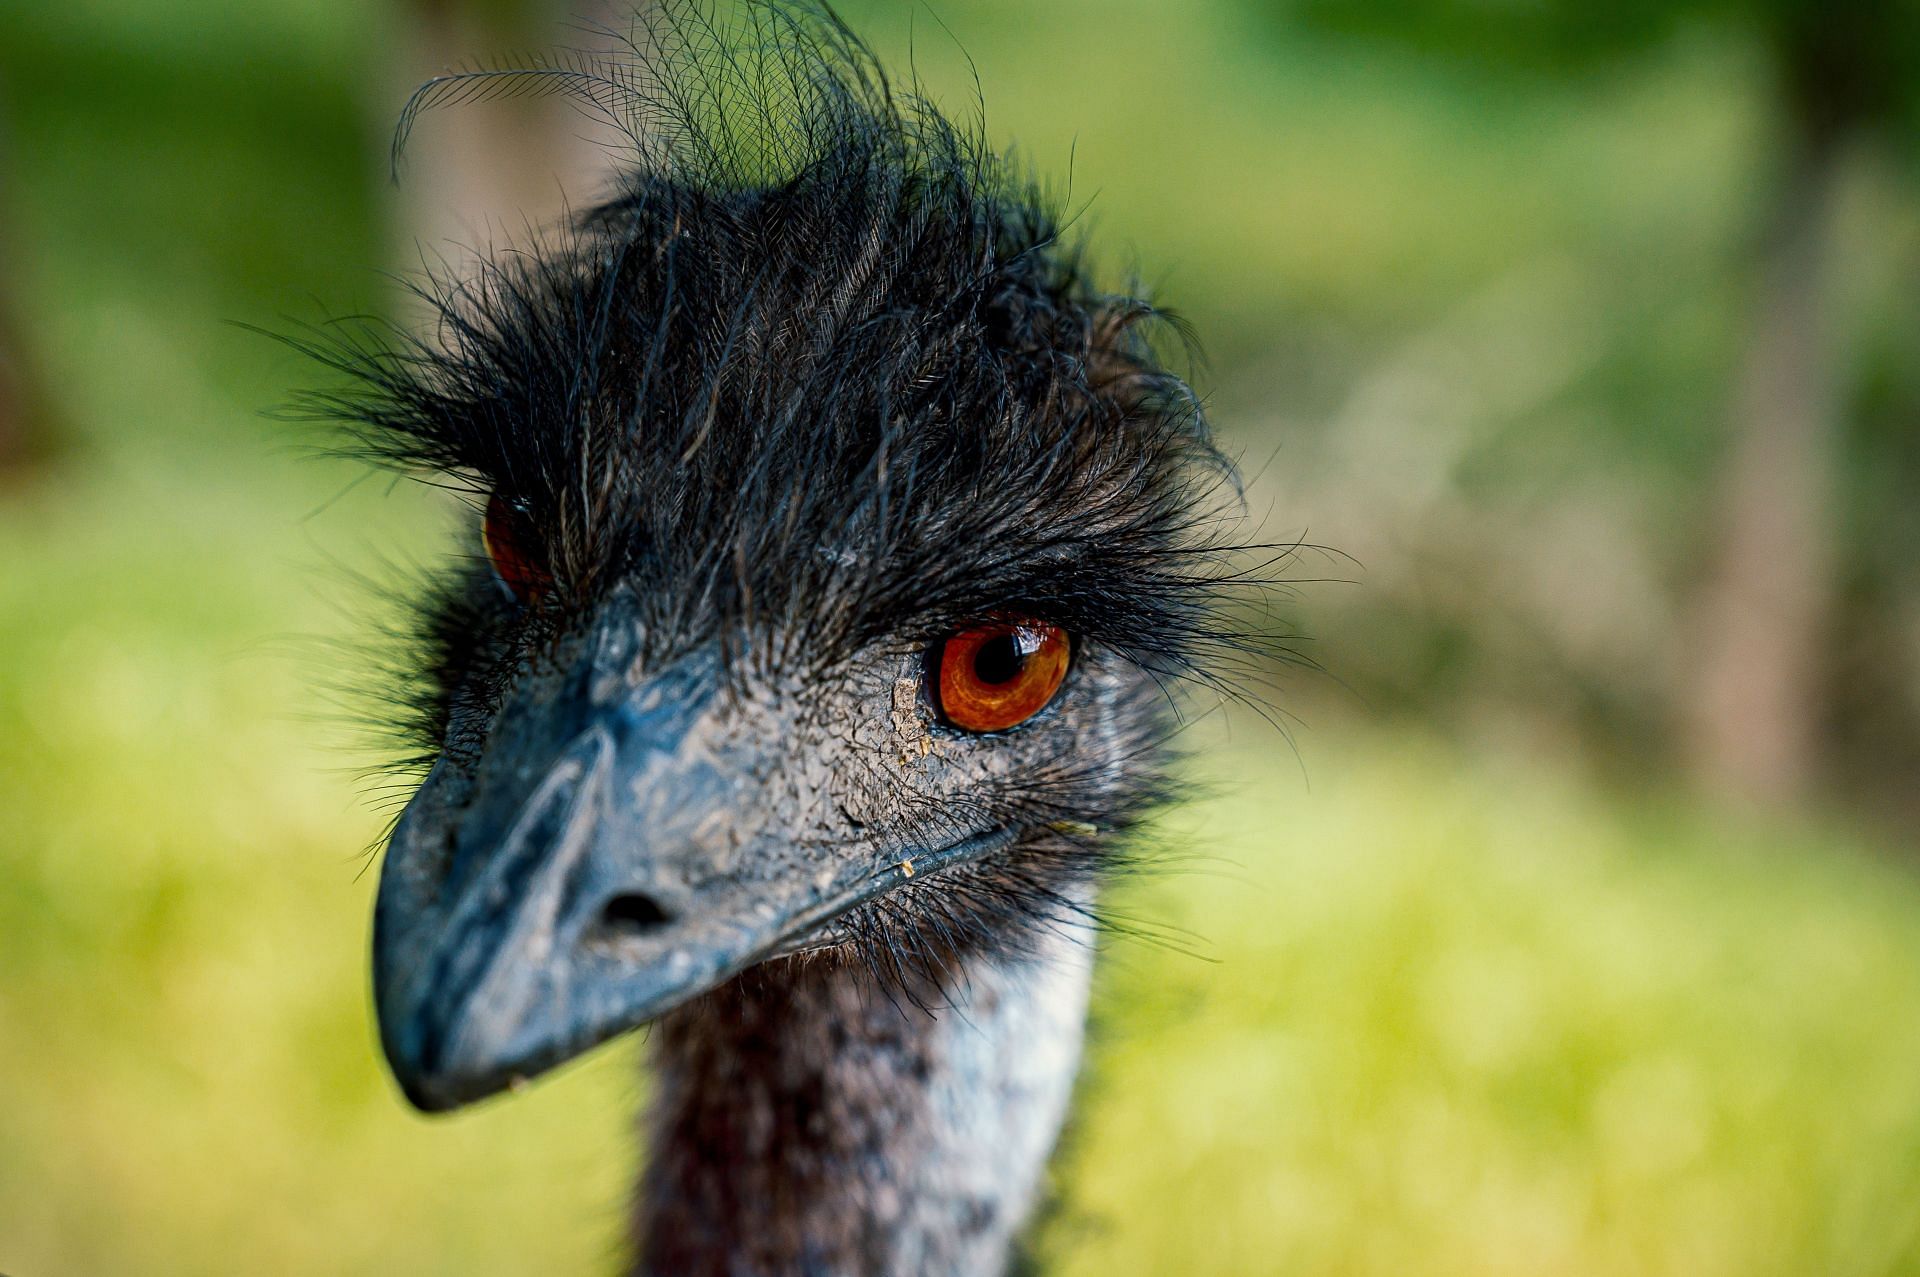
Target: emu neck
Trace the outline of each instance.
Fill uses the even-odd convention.
[[[789,959],[758,968],[664,1020],[656,1032],[659,1092],[654,1115],[654,1145],[639,1204],[641,1249],[636,1272],[657,1277],[908,1274],[960,1277],[1000,1273],[1030,1211],[1067,1107],[1083,1035],[1092,950],[1087,936],[1048,936],[1032,957],[975,957],[952,973],[946,1005],[930,1016],[897,994],[892,1002],[863,971],[833,959]]]

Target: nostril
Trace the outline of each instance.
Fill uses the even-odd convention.
[[[633,936],[647,934],[669,923],[673,917],[654,897],[641,893],[629,892],[616,895],[607,902],[602,911],[601,924],[605,931],[614,936]]]

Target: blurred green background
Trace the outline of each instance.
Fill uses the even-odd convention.
[[[1068,1274],[1872,1274],[1920,1271],[1920,298],[1916,20],[1899,0],[1588,5],[1541,0],[940,0],[857,0],[847,17],[964,111],[976,62],[993,135],[1069,186],[1116,277],[1132,268],[1196,325],[1213,359],[1204,381],[1267,534],[1317,543],[1284,610],[1327,672],[1279,682],[1292,740],[1247,715],[1214,715],[1194,731],[1194,774],[1216,794],[1165,821],[1192,870],[1130,890],[1125,908],[1193,931],[1211,961],[1121,941],[1106,953],[1090,1067],[1038,1252]],[[428,247],[498,238],[590,191],[576,124],[539,103],[427,119],[400,187],[385,181],[386,134],[409,85],[457,59],[580,39],[529,0],[0,1],[0,1270],[10,1274],[613,1271],[646,1084],[630,1041],[508,1100],[432,1121],[406,1110],[379,1067],[364,971],[375,843],[388,808],[336,696],[377,613],[359,580],[446,553],[458,508],[310,452],[316,436],[261,417],[318,372],[244,328],[398,308],[389,279]]]

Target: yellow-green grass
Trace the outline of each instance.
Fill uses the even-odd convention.
[[[1310,788],[1279,741],[1246,730],[1201,765],[1221,794],[1168,821],[1165,838],[1204,857],[1181,875],[1128,889],[1125,908],[1194,930],[1217,962],[1123,941],[1108,951],[1089,1077],[1041,1253],[1063,1273],[1893,1273],[1920,1264],[1920,885],[1880,848],[1821,830],[1744,833],[1666,802],[1592,793],[1542,766],[1494,763],[1376,733],[1309,743]],[[366,992],[366,926],[373,875],[360,852],[380,827],[336,767],[347,760],[314,686],[333,658],[276,636],[341,626],[305,594],[313,564],[283,487],[269,499],[205,479],[208,457],[80,467],[47,496],[16,498],[0,522],[0,961],[0,1270],[23,1277],[73,1273],[610,1272],[636,1153],[630,1120],[645,1091],[631,1042],[498,1104],[432,1121],[408,1113],[380,1071]],[[380,503],[356,493],[330,516],[364,524]]]
[[[1277,781],[1215,804],[1212,833],[1245,866],[1240,875],[1186,880],[1169,893],[1221,957],[1217,967],[1139,954],[1110,964],[1101,1003],[1102,1032],[1080,1132],[1065,1161],[1067,1209],[1046,1250],[1064,1273],[1781,1274],[1920,1271],[1920,897],[1910,869],[1847,837],[1726,826],[1666,804],[1581,791],[1536,768],[1484,763],[1376,739],[1326,751],[1311,795]]]

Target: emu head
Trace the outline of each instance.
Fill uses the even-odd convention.
[[[377,454],[472,493],[476,519],[465,560],[424,592],[418,725],[429,770],[390,838],[377,901],[373,973],[384,1045],[404,1090],[423,1109],[455,1107],[541,1071],[773,958],[865,962],[878,980],[925,999],[972,953],[1018,949],[1041,929],[1087,915],[1094,875],[1119,862],[1122,835],[1161,791],[1170,681],[1215,677],[1242,639],[1221,617],[1218,514],[1232,474],[1210,444],[1193,395],[1156,357],[1151,307],[1094,290],[1043,201],[968,133],[884,83],[844,31],[776,30],[783,93],[703,115],[651,80],[653,116],[615,195],[540,250],[496,256],[466,282],[428,282],[439,325],[430,338],[338,341],[319,352],[358,380],[326,403]],[[573,72],[591,89],[636,95],[633,65]]]

